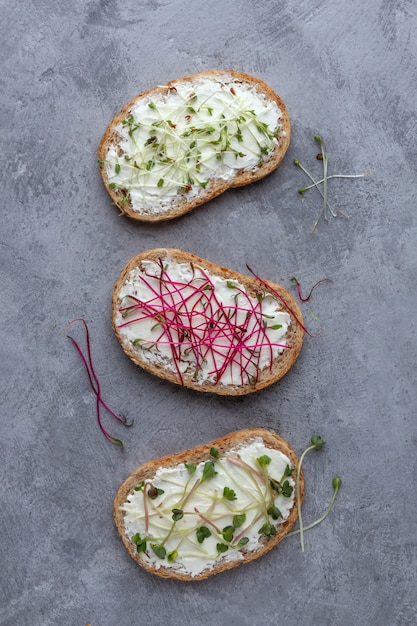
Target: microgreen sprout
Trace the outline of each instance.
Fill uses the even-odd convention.
[[[127,427],[133,426],[133,422],[128,422],[126,418],[118,415],[113,411],[103,399],[101,393],[101,386],[93,365],[91,346],[90,334],[88,326],[86,322],[83,318],[77,318],[69,323],[67,327],[76,322],[82,322],[85,331],[86,353],[85,355],[79,344],[74,338],[68,335],[68,337],[76,349],[85,367],[90,385],[96,397],[96,409],[97,419],[100,429],[106,438],[112,443],[124,450],[123,442],[109,433],[105,428],[102,422],[101,415],[101,405],[118,422]]]
[[[312,293],[316,287],[320,284],[324,282],[333,282],[332,279],[326,277],[326,278],[321,279],[314,284],[310,290],[310,291],[307,296],[303,297],[302,295],[300,282],[298,280],[295,276],[291,276],[289,281],[297,286],[297,290],[298,296],[301,302],[306,302],[310,300]]]
[[[304,538],[303,534],[304,530],[301,509],[301,498],[300,485],[301,469],[303,461],[305,457],[308,452],[314,449],[319,450],[324,446],[326,442],[318,435],[313,435],[311,438],[311,445],[305,449],[300,458],[299,463],[297,469],[296,490],[297,502],[299,525],[300,543],[302,552],[304,552]]]
[[[111,146],[106,156],[108,182],[122,192],[127,201],[140,203],[139,210],[147,209],[157,196],[161,197],[170,192],[185,194],[200,187],[205,188],[216,175],[213,160],[218,161],[219,168],[240,167],[239,161],[245,157],[244,168],[261,166],[278,145],[282,131],[281,125],[258,120],[259,110],[247,110],[238,91],[226,84],[222,84],[220,89],[236,95],[233,99],[225,98],[220,107],[217,101],[219,93],[217,88],[208,94],[197,87],[191,98],[177,90],[169,89],[164,103],[149,101],[141,104],[149,110],[136,110],[120,123],[119,136],[123,139],[124,151],[123,158],[119,155],[117,142]],[[184,98],[183,116],[173,121],[170,103],[171,93]],[[127,195],[134,190],[140,194]],[[120,205],[120,194],[117,201]],[[150,114],[151,119],[146,121]]]
[[[328,202],[328,181],[331,179],[341,178],[352,179],[365,177],[367,174],[355,174],[351,175],[337,174],[329,175],[328,170],[329,158],[324,146],[324,140],[318,135],[314,135],[314,139],[319,145],[321,152],[316,155],[316,159],[323,163],[323,178],[316,180],[313,176],[301,163],[299,159],[294,159],[293,163],[303,171],[310,180],[312,184],[298,189],[299,194],[303,194],[310,189],[316,188],[322,197],[322,208],[311,230],[311,234],[314,233],[321,218],[328,222],[329,218],[328,211],[332,217],[344,216],[342,217],[348,217],[343,211],[339,210],[335,211]],[[323,184],[323,188],[319,187]]]
[[[300,528],[290,532],[287,536],[295,535],[304,532],[313,528],[322,522],[328,515],[333,507],[336,497],[340,488],[342,484],[342,479],[339,477],[334,477],[332,480],[333,493],[329,504],[324,513],[316,520],[304,527],[302,532]]]
[[[262,283],[255,298],[251,296],[237,283],[228,281],[232,292],[230,301],[222,302],[212,278],[203,268],[193,268],[191,263],[192,274],[190,278],[178,279],[163,263],[161,258],[153,262],[152,271],[141,267],[136,280],[150,294],[140,300],[133,294],[124,296],[119,309],[121,321],[117,326],[123,334],[125,327],[132,326],[132,332],[136,325],[138,336],[129,339],[134,349],[157,353],[160,345],[163,350],[169,349],[170,355],[166,357],[171,359],[180,383],[184,382],[184,362],[187,372],[197,381],[209,376],[215,385],[222,382],[223,378],[230,376],[243,385],[257,383],[262,367],[271,367],[277,355],[291,348],[277,332],[283,325],[270,322],[275,317],[268,315],[266,308],[272,298],[278,302],[277,310],[286,311],[301,324],[280,294],[272,290],[266,282]],[[148,320],[152,335],[145,340],[141,335],[139,323]],[[267,365],[262,365],[263,356],[267,357]]]

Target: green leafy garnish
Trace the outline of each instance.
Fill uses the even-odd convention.
[[[177,559],[178,555],[178,551],[176,550],[174,550],[174,551],[169,554],[168,553],[167,561],[171,563],[175,561]]]
[[[195,473],[196,469],[196,465],[194,464],[184,463],[185,466],[189,473],[192,475]]]
[[[204,526],[201,526],[196,530],[196,534],[198,543],[203,543],[204,539],[210,537],[212,533],[211,532],[208,527]]]
[[[183,518],[184,514],[183,510],[177,508],[173,508],[175,509],[172,509],[172,518],[175,522]]]
[[[270,457],[266,455],[262,455],[262,456],[256,459],[258,463],[261,467],[265,467],[271,462],[271,458]]]
[[[263,526],[258,530],[259,534],[269,537],[275,535],[276,535],[276,529],[274,525],[268,522],[267,522],[263,524]]]
[[[279,517],[283,517],[282,514],[278,508],[274,505],[273,505],[268,508],[267,513],[275,520],[279,519]]]
[[[215,458],[219,458],[220,454],[218,449],[214,447],[210,448],[210,455]]]
[[[165,547],[160,544],[153,543],[152,545],[151,543],[151,547],[154,552],[160,559],[164,559],[166,555],[166,551]]]
[[[210,478],[215,477],[213,476],[217,475],[217,471],[215,470],[215,466],[213,461],[207,461],[204,466],[203,472],[202,475],[201,482],[203,482]]]
[[[278,493],[280,493],[282,488],[281,484],[277,481],[274,479],[270,479],[270,487],[275,491]]]
[[[137,553],[145,552],[146,550],[146,538],[142,539],[140,534],[136,533],[132,538],[132,542],[136,545]]]
[[[238,499],[234,490],[226,486],[225,486],[223,490],[223,497],[227,500],[232,501]]]
[[[246,519],[246,514],[244,513],[240,513],[242,514],[237,514],[233,516],[233,526],[235,529],[240,527],[241,526],[242,526]]]
[[[247,537],[243,537],[238,541],[237,545],[238,547],[242,547],[246,545],[249,541],[249,538]]]
[[[300,540],[301,548],[302,552],[304,552],[304,535],[303,533],[304,529],[301,508],[300,478],[301,474],[301,467],[306,454],[310,451],[314,449],[320,450],[325,444],[325,441],[318,435],[313,435],[311,438],[311,445],[305,449],[300,458],[297,469],[296,490],[297,505],[299,525]]]
[[[221,543],[217,543],[216,546],[217,551],[219,554],[222,553],[226,552],[228,550],[229,546],[225,544]]]
[[[235,529],[236,528],[232,525],[228,525],[222,529],[222,535],[224,540],[230,543],[232,541]]]
[[[282,487],[281,495],[290,498],[293,492],[293,486],[290,485],[287,479],[283,484]]]

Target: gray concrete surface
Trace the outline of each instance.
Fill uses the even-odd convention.
[[[414,0],[319,0],[240,2],[73,0],[1,2],[1,171],[2,186],[1,253],[0,572],[0,622],[2,626],[46,625],[258,625],[401,626],[416,623],[416,442],[416,162],[417,9]],[[275,429],[301,453],[315,432],[327,440],[326,448],[306,458],[305,522],[320,516],[330,498],[332,476],[341,475],[344,484],[329,519],[307,534],[304,554],[296,538],[289,538],[262,559],[200,583],[187,584],[155,578],[138,568],[123,549],[112,521],[112,500],[120,482],[142,461],[211,440],[232,430],[258,425]],[[243,272],[247,262],[262,276],[289,286],[289,276],[296,275],[306,288],[326,275],[334,281],[320,286],[303,309],[308,328],[321,336],[307,339],[299,361],[282,381],[254,396],[237,399],[202,396],[153,378],[135,367],[122,353],[109,324],[112,287],[126,260],[143,249],[166,245],[178,247]],[[293,126],[292,145],[280,170],[261,182],[230,192],[180,219],[160,226],[139,225],[117,215],[102,184],[94,156],[103,131],[114,114],[136,93],[174,78],[211,68],[232,68],[259,76],[278,91],[288,106]],[[103,415],[106,426],[126,443],[124,454],[107,442],[98,429],[93,398],[80,360],[66,336],[65,324],[82,315],[90,325],[95,364],[107,402],[136,421],[128,432]],[[320,224],[314,237],[308,234],[321,205],[319,195],[312,190],[302,198],[296,191],[307,179],[292,163],[296,156],[318,176],[314,133],[325,138],[332,173],[369,173],[362,181],[330,181],[330,202],[351,217]],[[73,335],[82,340],[81,328],[73,326]]]

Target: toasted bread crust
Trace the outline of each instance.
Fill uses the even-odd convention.
[[[248,394],[262,389],[274,383],[284,376],[294,364],[301,350],[304,336],[303,317],[300,308],[290,293],[280,286],[270,281],[260,281],[255,278],[248,277],[200,258],[190,253],[168,248],[160,248],[143,252],[130,260],[123,270],[114,288],[112,302],[112,319],[114,331],[125,353],[138,365],[150,373],[169,381],[202,392],[209,392],[221,395],[231,395],[236,396]],[[191,374],[184,374],[181,379],[175,370],[157,363],[152,364],[140,358],[139,354],[123,336],[116,325],[116,315],[121,304],[120,291],[126,282],[132,269],[139,267],[144,260],[163,261],[164,265],[171,260],[177,263],[189,263],[203,268],[212,274],[228,280],[235,280],[241,283],[250,296],[255,297],[257,292],[266,286],[282,298],[291,317],[291,323],[285,339],[286,343],[290,348],[285,350],[275,358],[271,367],[267,367],[259,372],[256,382],[242,385],[233,385],[209,382],[201,383],[196,382]]]
[[[262,439],[266,447],[277,449],[289,458],[296,474],[299,461],[298,457],[288,443],[272,431],[261,428],[252,428],[233,432],[207,444],[198,446],[192,449],[153,460],[142,465],[132,472],[119,488],[114,499],[113,512],[115,523],[124,544],[128,552],[138,565],[150,572],[164,578],[173,578],[190,581],[205,579],[212,575],[251,561],[267,553],[281,541],[292,528],[298,517],[297,500],[295,495],[294,504],[287,519],[276,527],[277,531],[276,535],[269,537],[262,537],[262,545],[257,551],[241,550],[244,557],[242,561],[220,561],[211,568],[207,568],[197,575],[193,576],[179,572],[172,568],[162,566],[158,569],[154,568],[137,553],[135,546],[126,534],[124,524],[124,512],[119,509],[126,501],[128,496],[142,480],[152,479],[159,467],[169,468],[182,463],[197,463],[209,459],[211,447],[216,447],[221,454],[240,444],[245,444],[258,437]],[[304,498],[304,478],[302,470],[300,476],[300,504]]]
[[[109,124],[101,140],[98,151],[99,161],[105,161],[109,147],[119,141],[117,126],[128,117],[133,106],[138,100],[161,93],[164,94],[177,84],[187,82],[191,84],[197,79],[204,78],[208,79],[233,81],[255,86],[257,91],[276,103],[282,113],[280,124],[283,131],[280,136],[279,143],[269,157],[259,166],[249,169],[236,170],[236,174],[231,180],[227,181],[217,178],[211,179],[203,194],[188,199],[181,195],[162,213],[151,214],[141,213],[133,209],[131,202],[125,198],[125,194],[122,190],[109,188],[109,181],[105,166],[100,168],[102,179],[113,202],[120,210],[124,214],[131,218],[139,221],[154,222],[168,220],[178,217],[207,202],[230,188],[243,186],[260,179],[274,171],[281,163],[289,146],[291,130],[289,116],[285,105],[279,96],[263,81],[250,75],[230,70],[226,71],[210,70],[171,81],[166,84],[143,92],[128,102]]]

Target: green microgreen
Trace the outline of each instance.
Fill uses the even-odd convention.
[[[321,152],[315,157],[323,163],[323,178],[316,180],[312,175],[301,163],[298,159],[294,159],[293,163],[305,173],[312,183],[308,186],[299,188],[298,192],[303,195],[308,189],[316,188],[322,197],[322,208],[311,230],[311,234],[314,233],[321,218],[328,222],[329,220],[328,211],[332,217],[344,216],[342,217],[348,217],[343,211],[339,210],[335,211],[328,202],[328,183],[329,179],[342,178],[350,179],[363,177],[367,174],[350,175],[338,174],[332,175],[328,175],[328,171],[329,157],[325,150],[323,139],[318,135],[314,135],[314,139],[319,145]],[[319,186],[323,184],[323,189]]]
[[[211,447],[210,450],[210,456],[214,457],[214,458],[218,459],[220,455],[220,453],[218,449],[214,447]]]
[[[279,517],[282,517],[282,513],[280,511],[275,505],[271,505],[267,510],[268,515],[269,515],[275,520],[279,519]]]
[[[263,535],[266,537],[270,537],[276,535],[276,529],[274,525],[269,522],[265,522],[259,530],[259,534]]]
[[[316,520],[308,525],[303,527],[303,532],[300,528],[290,532],[287,536],[295,535],[304,532],[313,528],[322,522],[328,515],[332,509],[337,495],[340,488],[342,484],[342,479],[339,477],[334,477],[332,480],[333,493],[329,504],[324,513]]]
[[[182,509],[175,508],[173,509],[172,510],[172,518],[174,522],[175,522],[183,518],[184,517],[184,513]]]
[[[216,472],[214,463],[211,461],[207,461],[204,466],[202,475],[201,482],[203,482],[210,478],[214,477],[218,473]]]
[[[246,515],[245,513],[241,513],[239,514],[234,514],[232,522],[233,526],[235,529],[241,527],[246,520]]]
[[[226,486],[225,486],[223,490],[223,498],[227,499],[225,500],[233,501],[237,499],[237,498],[236,494],[234,490]]]
[[[161,545],[156,543],[152,543],[151,546],[152,549],[158,558],[163,559],[164,559],[166,555],[166,551],[165,547]]]
[[[178,552],[179,551],[175,550],[170,553],[169,553],[167,557],[167,561],[170,563],[174,562],[177,558],[178,556]]]
[[[147,547],[146,542],[146,538],[141,539],[141,534],[137,533],[133,535],[131,539],[134,544],[136,545],[137,553],[145,552]]]
[[[196,465],[194,464],[188,463],[184,463],[184,464],[186,468],[190,474],[191,475],[193,475],[195,473],[196,469]]]
[[[217,543],[216,546],[217,552],[220,554],[225,552],[228,550],[229,546],[223,543]]]
[[[271,462],[271,458],[270,457],[266,455],[262,455],[262,456],[256,459],[256,460],[261,467],[265,467]]]
[[[228,525],[222,529],[222,535],[223,539],[229,543],[231,543],[232,542],[235,529],[236,528],[232,525]]]
[[[249,538],[247,537],[243,537],[238,541],[237,545],[238,547],[242,547],[246,545],[249,541]]]
[[[203,543],[203,542],[206,538],[210,537],[212,533],[211,532],[208,527],[204,526],[200,526],[202,527],[197,528],[196,533],[198,543]]]
[[[304,532],[301,510],[301,500],[300,483],[301,469],[303,461],[305,457],[308,452],[314,449],[320,450],[324,446],[326,442],[318,435],[313,435],[311,438],[311,445],[305,449],[300,458],[299,463],[297,468],[296,491],[298,513],[300,541],[301,547],[302,552],[304,552],[304,539],[303,530]]]

